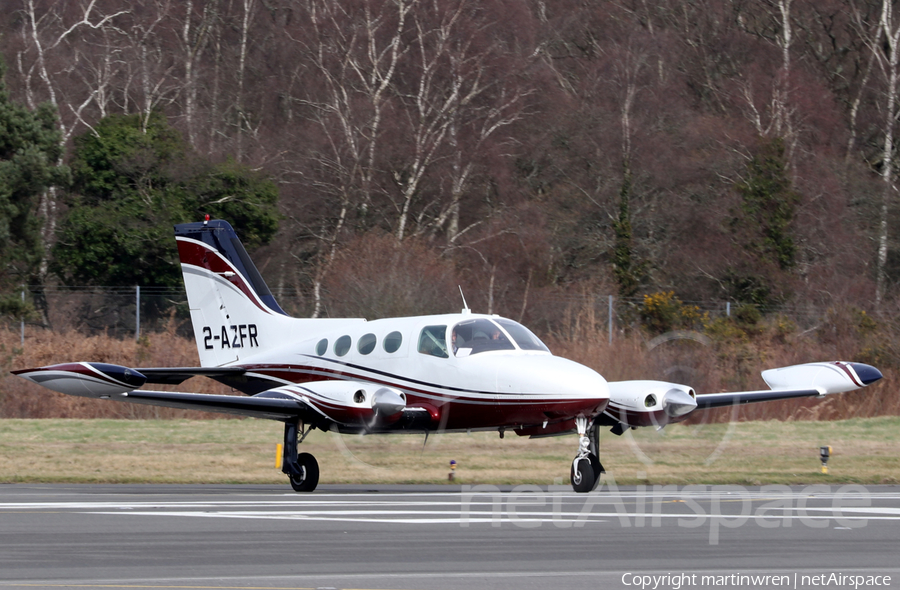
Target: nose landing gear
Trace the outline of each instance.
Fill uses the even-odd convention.
[[[576,428],[579,435],[579,451],[572,463],[570,474],[571,484],[575,492],[584,493],[592,491],[599,481],[600,476],[604,471],[598,457],[599,443],[599,429],[586,417],[580,416],[576,419]]]

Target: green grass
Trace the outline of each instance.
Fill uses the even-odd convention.
[[[661,433],[651,429],[634,430],[619,438],[605,432],[601,439],[601,461],[618,484],[717,484],[900,483],[900,417],[887,417],[826,422],[758,422],[667,427]],[[0,420],[0,482],[137,483],[285,483],[285,477],[275,466],[276,444],[282,441],[281,423],[259,420],[46,420]],[[301,444],[301,450],[313,453],[321,463],[321,483],[447,483],[450,459],[457,461],[455,483],[532,484],[566,483],[577,444],[575,435],[530,441],[511,434],[500,440],[497,433],[432,434],[425,445],[423,435],[351,436],[315,431]],[[834,447],[828,475],[821,475],[817,449],[825,444]]]

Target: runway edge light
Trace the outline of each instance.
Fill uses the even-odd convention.
[[[821,446],[819,449],[819,454],[821,461],[821,474],[828,474],[828,470],[827,463],[830,456],[832,452],[832,446]]]

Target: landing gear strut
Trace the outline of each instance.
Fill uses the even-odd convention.
[[[579,450],[572,464],[570,472],[570,481],[575,492],[584,493],[592,491],[599,481],[600,476],[604,471],[598,457],[599,443],[599,428],[587,418],[582,416],[576,418],[576,428],[579,435]]]
[[[312,427],[306,427],[300,423],[299,419],[295,418],[285,423],[283,452],[282,459],[282,471],[288,475],[292,488],[297,492],[312,492],[318,484],[319,474],[318,464],[314,456],[308,453],[297,453],[298,444],[311,432]]]

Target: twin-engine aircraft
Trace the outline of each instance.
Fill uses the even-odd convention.
[[[382,319],[301,319],[289,317],[277,303],[230,225],[223,220],[205,221],[174,226],[201,367],[169,368],[131,368],[94,362],[74,362],[12,372],[49,389],[71,395],[171,407],[237,414],[284,422],[283,470],[295,492],[312,492],[319,481],[319,465],[311,453],[298,453],[298,444],[315,428],[346,433],[375,433],[492,430],[533,437],[578,433],[578,448],[570,469],[570,481],[576,493],[592,491],[604,470],[598,458],[599,429],[606,427],[618,435],[633,427],[658,427],[684,420],[696,410],[805,396],[820,396],[859,389],[882,378],[880,371],[866,364],[847,362],[819,362],[763,371],[762,375],[770,390],[699,395],[687,385],[653,381],[608,382],[591,368],[553,355],[536,335],[519,323],[498,316],[472,313],[467,309],[453,314]],[[177,384],[196,374],[209,377],[241,391],[242,397],[139,389],[147,383]]]

